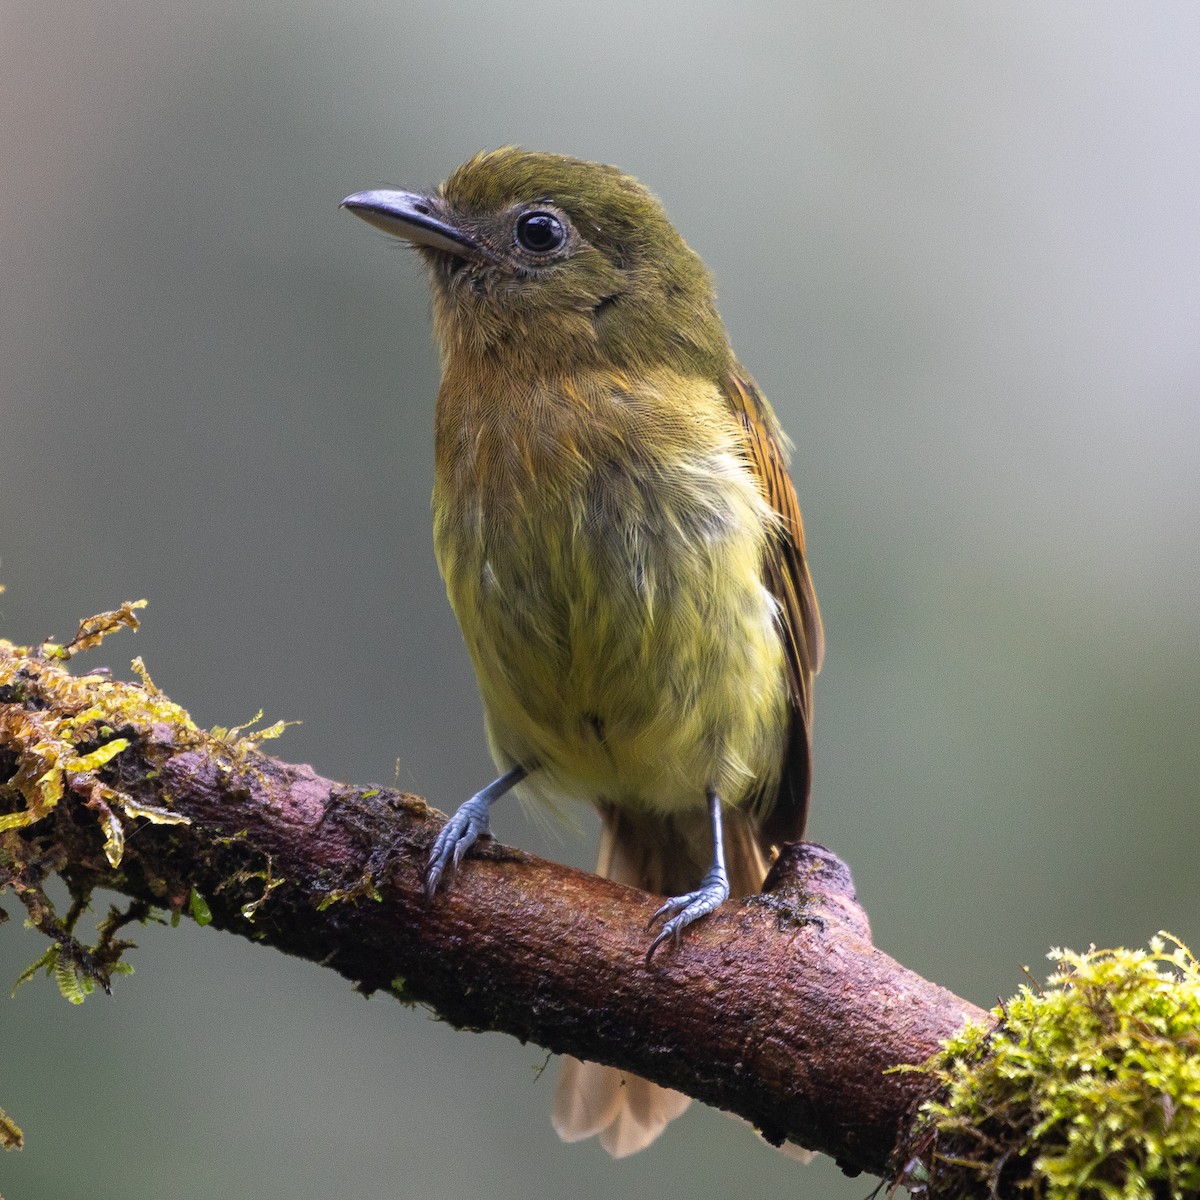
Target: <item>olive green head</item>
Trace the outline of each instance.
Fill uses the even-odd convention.
[[[559,370],[597,362],[628,370],[664,365],[714,378],[729,365],[730,353],[707,269],[670,223],[659,201],[637,181],[613,167],[564,156],[506,148],[477,155],[455,171],[435,193],[371,190],[347,198],[343,205],[371,223],[415,245],[430,268],[437,330],[444,353],[498,354],[517,361],[530,370]]]

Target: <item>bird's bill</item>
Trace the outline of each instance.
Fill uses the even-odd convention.
[[[356,193],[343,200],[340,206],[385,232],[404,239],[417,246],[426,246],[467,258],[490,258],[488,251],[474,238],[439,215],[440,203],[436,198],[423,194],[390,189],[376,189]]]

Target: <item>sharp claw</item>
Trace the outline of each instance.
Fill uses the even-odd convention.
[[[482,834],[488,831],[487,812],[485,806],[482,816],[469,807],[470,800],[454,814],[439,833],[432,846],[427,865],[424,890],[427,898],[432,898],[445,874],[447,867],[457,870],[466,854]]]
[[[677,897],[669,900],[658,909],[650,918],[645,928],[645,932],[649,933],[660,919],[665,919],[686,908],[690,897]]]
[[[655,951],[662,943],[670,938],[671,934],[666,928],[653,939],[645,955],[645,965],[649,967],[653,955]]]
[[[472,827],[455,842],[453,853],[453,864],[456,871],[459,867],[468,850],[478,838],[480,831]]]
[[[669,899],[652,915],[645,931],[650,932],[658,921],[663,920],[663,924],[647,951],[645,962],[649,965],[655,950],[666,941],[671,940],[678,946],[682,931],[691,924],[714,910],[728,898],[729,890],[725,876],[710,873],[697,891]]]
[[[430,899],[435,895],[444,873],[445,865],[445,860],[443,844],[445,830],[443,829],[431,850],[425,873],[424,890],[426,898]]]
[[[489,833],[489,809],[491,804],[526,777],[532,767],[518,765],[510,769],[459,807],[442,828],[432,845],[425,870],[424,891],[427,898],[433,898],[448,866],[456,871],[467,853],[480,836]]]

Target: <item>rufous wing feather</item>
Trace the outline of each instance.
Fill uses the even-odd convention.
[[[787,754],[777,801],[768,807],[771,798],[766,796],[760,829],[764,846],[802,838],[806,822],[811,775],[812,681],[822,664],[824,639],[818,604],[805,557],[805,537],[798,500],[789,475],[784,437],[769,403],[749,376],[736,367],[724,380],[725,395],[742,428],[745,455],[766,500],[779,518],[771,530],[763,563],[764,582],[778,603],[780,629],[787,659],[792,718]]]

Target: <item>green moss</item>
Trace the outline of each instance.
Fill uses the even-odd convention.
[[[407,981],[404,976],[395,976],[388,987],[387,991],[407,1008],[416,1008],[419,1002],[409,991]]]
[[[21,1128],[0,1108],[0,1148],[6,1150],[19,1149],[23,1148],[23,1133]]]
[[[335,904],[347,902],[356,903],[360,899],[368,899],[379,903],[383,899],[376,882],[368,867],[354,884],[345,888],[329,888],[317,906],[319,913]]]
[[[908,1146],[907,1185],[926,1197],[1027,1197],[1046,1200],[1192,1200],[1200,1195],[1200,966],[1184,945],[1162,933],[1150,942],[1149,950],[1052,951],[1058,967],[1044,988],[1027,986],[993,1011],[995,1025],[968,1025],[924,1068],[943,1084],[938,1098],[926,1104]]]
[[[68,788],[95,812],[105,834],[105,854],[114,869],[121,864],[127,823],[140,819],[157,824],[189,824],[188,818],[169,809],[143,804],[101,780],[100,772],[137,740],[145,744],[162,743],[172,755],[191,748],[214,748],[237,763],[243,763],[262,741],[279,737],[292,722],[280,721],[257,731],[250,728],[262,718],[261,710],[247,725],[203,731],[155,685],[140,657],[131,664],[141,683],[123,682],[100,674],[73,676],[61,664],[94,647],[115,630],[140,627],[136,611],[147,605],[141,599],[82,621],[75,636],[66,644],[47,642],[36,648],[22,648],[0,639],[0,744],[17,758],[17,770],[0,787],[20,793],[26,807],[0,814],[0,833],[33,825],[51,813]]]
[[[188,817],[173,810],[167,794],[153,805],[130,794],[120,785],[133,769],[142,771],[139,784],[157,776],[160,763],[186,750],[201,749],[235,765],[250,763],[261,741],[281,735],[288,723],[282,722],[251,732],[250,724],[205,732],[155,685],[140,657],[131,663],[136,681],[115,680],[107,672],[73,673],[66,665],[77,655],[100,644],[107,635],[124,628],[138,629],[141,600],[84,620],[71,641],[23,648],[0,639],[0,890],[11,890],[26,908],[28,923],[44,934],[52,944],[17,983],[44,969],[68,1000],[79,1004],[98,984],[108,991],[112,976],[127,969],[120,956],[133,943],[117,939],[116,932],[131,922],[156,919],[150,906],[135,902],[123,912],[114,911],[97,926],[97,940],[92,946],[76,937],[76,924],[88,907],[89,891],[66,874],[52,844],[39,841],[34,828],[52,814],[66,795],[81,801],[101,832],[105,857],[115,871],[123,861],[127,833],[143,822],[178,828],[190,824]],[[60,916],[45,889],[46,879],[60,872],[73,897],[70,911]],[[242,908],[249,921],[281,881],[273,878],[269,858],[260,895]],[[201,925],[213,920],[205,898],[193,892],[187,902],[189,914]],[[147,877],[144,884],[177,911],[184,901],[169,898],[167,882]],[[135,745],[137,768],[129,765]]]
[[[0,785],[22,795],[26,807],[0,815],[0,833],[33,825],[51,813],[68,788],[94,810],[104,833],[104,849],[111,867],[119,867],[123,856],[126,822],[141,818],[157,824],[188,824],[188,818],[167,809],[143,804],[101,780],[100,771],[131,745],[130,736],[114,737],[114,730],[148,736],[159,726],[184,745],[198,744],[202,737],[185,710],[167,699],[152,683],[139,658],[132,665],[143,681],[139,687],[97,675],[73,676],[58,664],[100,644],[107,635],[123,627],[138,629],[136,611],[147,604],[143,599],[82,621],[74,638],[64,645],[48,642],[32,651],[0,641],[0,697],[10,700],[0,712],[0,744],[16,756],[17,771]],[[22,704],[32,689],[38,694],[37,705]]]
[[[191,915],[198,926],[203,927],[212,923],[211,909],[202,894],[193,888],[189,894],[188,906]]]
[[[270,854],[265,854],[265,868],[257,870],[243,869],[231,876],[221,887],[230,886],[240,888],[248,884],[261,880],[262,888],[258,897],[241,905],[240,912],[244,919],[252,923],[262,907],[275,889],[283,885],[285,880],[274,875],[272,858]]]

